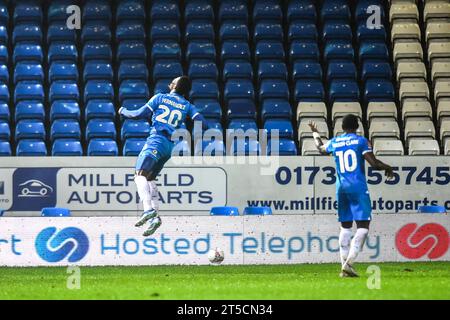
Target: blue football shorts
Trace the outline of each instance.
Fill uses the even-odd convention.
[[[138,157],[135,168],[136,171],[142,170],[146,172],[151,175],[151,180],[154,180],[161,171],[167,161],[171,158],[172,150],[174,146],[173,142],[164,136],[157,134],[152,134],[147,140],[145,144]]]
[[[372,210],[370,196],[368,192],[362,193],[349,193],[339,192],[337,193],[338,211],[338,218],[339,222],[362,221],[371,221],[371,214]]]

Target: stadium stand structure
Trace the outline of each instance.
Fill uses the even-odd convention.
[[[120,106],[134,109],[142,106],[153,94],[166,91],[170,79],[188,73],[193,83],[190,98],[216,129],[247,128],[280,129],[280,155],[317,155],[307,123],[311,119],[317,122],[322,136],[327,139],[341,132],[340,120],[347,113],[353,113],[361,119],[360,133],[371,139],[377,155],[425,155],[450,154],[450,3],[445,0],[408,1],[404,0],[324,0],[320,1],[270,0],[209,0],[125,0],[116,2],[104,0],[0,1],[0,156],[136,155],[144,142],[150,124],[144,120],[122,120],[116,113]],[[72,30],[67,27],[67,5],[78,4],[81,8],[82,30]],[[194,143],[191,151],[189,144],[180,145],[175,151],[200,156],[211,144],[224,149],[224,141],[205,141],[202,145]],[[256,141],[247,143],[243,154],[258,154],[262,150]],[[378,12],[381,24],[368,17]]]

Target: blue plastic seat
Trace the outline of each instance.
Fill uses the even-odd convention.
[[[5,45],[0,44],[0,63],[5,64],[7,64],[9,60],[9,56],[8,49]]]
[[[184,140],[177,142],[172,150],[172,154],[171,152],[172,157],[189,156],[191,156],[191,147],[190,142],[186,141],[187,140]]]
[[[132,138],[126,140],[123,146],[123,148],[122,152],[124,156],[138,156],[141,151],[146,143],[146,139],[138,139]]]
[[[362,22],[358,25],[357,30],[357,38],[358,42],[360,42],[369,41],[367,42],[374,41],[385,42],[387,37],[386,35],[386,31],[383,25],[378,26],[380,27],[374,28],[368,28],[366,22]]]
[[[103,0],[95,0],[97,1],[86,2],[83,8],[82,15],[83,21],[99,21],[105,23],[109,23],[112,18],[111,9],[109,1]]]
[[[152,61],[163,60],[174,60],[176,61],[181,59],[181,50],[180,45],[176,42],[164,41],[162,42],[158,41],[152,45],[151,54],[151,59]]]
[[[177,22],[180,18],[180,13],[177,1],[158,1],[153,3],[150,13],[150,17],[151,21],[160,20]]]
[[[211,23],[214,19],[214,10],[211,3],[206,2],[204,1],[195,0],[187,2],[184,15],[185,21],[188,22],[194,20],[207,21],[211,21]]]
[[[290,24],[288,31],[288,38],[289,42],[296,41],[313,41],[313,42],[317,41],[318,37],[318,32],[315,24],[310,22],[294,22]]]
[[[148,86],[146,81],[136,80],[125,80],[120,84],[119,91],[119,101],[122,101],[121,102],[126,99],[148,99],[150,95]]]
[[[150,124],[145,120],[139,120],[127,119],[123,122],[121,130],[121,137],[122,141],[123,141],[130,138],[147,138],[149,134],[150,130]]]
[[[47,156],[47,149],[44,141],[40,140],[27,139],[23,139],[18,142],[16,149],[16,155],[19,156]]]
[[[86,104],[89,100],[96,99],[100,99],[113,101],[114,97],[114,90],[111,82],[107,81],[99,80],[91,80],[86,83],[84,91],[84,100]]]
[[[268,119],[276,119],[278,118],[290,120],[292,116],[292,110],[290,105],[287,100],[273,99],[265,99],[262,103],[261,114],[261,118],[263,122]]]
[[[353,47],[351,42],[339,40],[334,41],[330,41],[325,45],[324,52],[324,56],[325,60],[329,61],[334,60],[344,61],[345,60],[350,61],[354,61],[354,52]]]
[[[228,120],[241,119],[251,119],[256,120],[256,107],[254,102],[250,99],[230,99],[227,106],[228,108],[227,114]]]
[[[8,103],[2,102],[0,102],[0,120],[4,120],[8,122],[9,122],[11,114],[9,108]],[[17,112],[17,107],[16,109],[16,114]]]
[[[275,80],[262,80],[260,85],[259,94],[259,102],[263,101],[266,99],[278,99],[289,100],[289,89],[286,80],[273,79]]]
[[[5,3],[3,2],[1,3],[0,4],[0,23],[4,25],[8,25],[9,21],[9,14],[8,9]]]
[[[43,38],[41,29],[39,25],[33,24],[19,24],[14,27],[12,34],[12,41],[13,45],[14,45],[20,42],[39,44],[41,43]],[[7,42],[7,37],[2,36],[3,32],[1,31],[6,29],[4,28],[6,27],[0,26],[0,40],[3,44]]]
[[[69,209],[61,208],[56,208],[52,207],[50,208],[43,208],[41,211],[41,216],[44,217],[67,217],[71,216],[70,210]]]
[[[392,70],[389,62],[382,62],[366,60],[363,64],[362,66],[361,73],[361,79],[364,83],[367,79],[376,78],[383,78],[389,80],[392,78]]]
[[[91,139],[88,146],[87,155],[90,156],[118,156],[118,147],[116,141],[108,139]]]
[[[45,96],[43,87],[41,83],[37,82],[20,81],[16,84],[14,92],[14,102],[16,105],[19,101],[26,100],[33,100],[41,102],[44,102]]]
[[[223,71],[223,81],[225,81],[229,79],[245,79],[252,80],[253,78],[253,70],[252,66],[250,62],[244,61],[228,61],[224,64]]]
[[[50,121],[53,121],[52,122],[57,119],[73,119],[79,121],[80,119],[80,114],[81,114],[79,105],[77,101],[68,101],[58,100],[54,102],[53,102],[51,106],[50,113]]]
[[[194,155],[197,156],[224,156],[225,154],[225,146],[222,140],[203,140],[202,142],[198,141],[195,146],[194,149]]]
[[[74,81],[74,82],[78,81],[78,69],[76,64],[72,62],[68,61],[54,61],[50,66],[48,73],[49,78],[50,82],[61,80],[66,81]]]
[[[169,88],[168,87],[171,82],[171,80],[169,79],[161,79],[163,80],[159,80],[155,85],[153,91],[153,95],[155,95],[159,93],[167,93],[169,92]]]
[[[112,66],[110,63],[106,63],[93,61],[90,61],[85,64],[84,68],[83,77],[84,81],[86,82],[90,80],[103,80],[112,82],[113,80],[113,71]]]
[[[98,42],[91,41],[84,44],[82,52],[82,59],[84,63],[89,62],[87,61],[93,60],[112,61],[112,52],[110,44]],[[118,54],[119,56],[122,52],[124,44],[119,44]]]
[[[39,45],[35,44],[19,43],[14,47],[13,56],[13,63],[17,63],[21,61],[35,61],[39,63],[43,63],[43,56],[42,47]]]
[[[259,1],[255,3],[253,10],[253,22],[264,21],[274,21],[280,23],[282,22],[282,18],[283,16],[281,7],[278,1]]]
[[[16,122],[26,119],[31,119],[43,121],[45,120],[45,111],[44,106],[42,102],[32,101],[21,101],[16,105],[15,110],[15,118]]]
[[[291,43],[289,54],[289,58],[292,64],[296,61],[300,60],[319,61],[320,53],[318,46],[316,42],[307,42],[295,41]]]
[[[174,41],[179,42],[180,38],[180,30],[178,24],[179,23],[170,22],[163,20],[165,21],[156,21],[152,24],[150,32],[150,36],[151,42],[154,42],[158,40],[163,40]]]
[[[185,42],[198,41],[204,41],[215,42],[215,34],[213,25],[210,23],[206,23],[203,21],[198,22],[194,21],[187,24],[184,36]]]
[[[140,108],[145,105],[148,101],[148,99],[144,99],[142,98],[140,99],[127,99],[123,100],[122,104],[122,108],[123,107],[129,110],[136,110]]]
[[[275,23],[265,22],[261,22],[257,24],[256,25],[254,29],[253,38],[254,43],[256,43],[260,41],[283,41],[284,35],[283,28],[282,30],[281,24]]]
[[[249,33],[247,25],[243,23],[227,22],[223,24],[222,24],[219,31],[220,37],[221,42],[226,41],[243,41],[248,42],[249,38]]]
[[[428,206],[420,206],[418,209],[418,213],[446,213],[446,208],[443,206],[435,205],[432,205]]]
[[[52,156],[81,156],[83,155],[83,151],[81,143],[79,140],[71,139],[57,139],[53,142],[52,149]]]
[[[357,70],[355,64],[352,62],[331,62],[328,66],[327,73],[327,81],[330,82],[335,79],[347,79],[356,80],[357,74]]]
[[[0,64],[0,82],[7,83],[9,82],[9,72],[8,68],[6,64]]]
[[[271,156],[275,155],[284,156],[295,156],[298,154],[297,147],[295,143],[292,139],[283,139],[283,138],[276,141],[273,140],[269,140],[267,146],[267,155]],[[272,143],[277,143],[277,149],[273,149],[272,147]]]
[[[106,119],[92,119],[87,123],[86,130],[86,140],[88,141],[91,139],[98,138],[102,138],[115,139],[116,137],[116,131],[114,122],[111,121]]]
[[[331,106],[335,102],[357,102],[359,99],[359,88],[357,83],[355,80],[341,79],[337,79],[332,81],[329,85],[328,100]]]
[[[125,0],[118,3],[116,14],[116,22],[127,21],[133,21],[144,22],[146,17],[145,5],[143,1],[135,0]]]
[[[250,119],[234,119],[236,120],[231,120],[228,125],[228,130],[236,131],[237,130],[243,130],[244,132],[250,130],[255,131],[255,134],[258,130],[258,127],[255,121]]]
[[[125,42],[121,42],[118,46],[117,53],[117,59],[119,62],[126,59],[138,60],[145,61],[147,58],[147,53],[145,45],[143,42],[135,41],[123,41]]]
[[[46,136],[44,124],[42,121],[32,120],[21,120],[16,124],[15,133],[15,140],[18,141],[22,139],[32,139],[45,140],[45,134]]]
[[[146,81],[148,78],[148,71],[147,66],[144,62],[137,60],[123,60],[120,64],[118,72],[118,77],[119,83],[125,80],[142,80]]]
[[[44,80],[44,72],[41,64],[35,63],[20,62],[16,64],[14,71],[14,83],[16,84],[20,81],[32,81],[41,82],[41,84]]]
[[[224,97],[225,101],[232,99],[249,99],[254,100],[255,96],[255,93],[252,81],[243,79],[236,80],[232,79],[225,82],[224,93]]]
[[[193,101],[196,108],[205,118],[212,119],[220,120],[222,116],[222,110],[220,104],[217,100],[212,99],[197,99]]]
[[[109,25],[105,24],[101,24],[94,23],[90,24],[85,24],[82,29],[81,34],[81,38],[82,42],[93,41],[106,42],[110,42],[112,38],[111,31]]]
[[[307,102],[323,101],[325,97],[324,88],[322,82],[318,80],[298,80],[295,84],[295,98],[296,102],[304,101]]]
[[[0,156],[12,156],[12,151],[11,146],[9,142],[10,141],[4,141],[0,140]]]
[[[242,42],[226,41],[222,44],[221,57],[222,62],[225,62],[229,60],[237,60],[250,61],[251,57],[250,54],[250,50],[249,46],[247,42]]]
[[[291,121],[282,119],[268,119],[264,124],[264,129],[267,133],[267,135],[270,139],[272,132],[272,130],[277,130],[279,131],[278,135],[280,138],[284,138],[293,139],[294,132],[293,127]]]
[[[366,60],[371,60],[384,61],[389,62],[389,56],[388,49],[385,43],[381,42],[365,42],[360,45],[359,54],[359,59],[360,63],[362,63]]]
[[[172,79],[180,76],[183,75],[183,69],[181,63],[176,61],[161,61],[161,62],[155,65],[153,69],[153,73],[152,77],[154,82],[155,82],[161,79]]]
[[[300,2],[295,0],[291,0],[288,5],[286,18],[287,16],[288,23],[299,20],[303,21],[308,20],[315,23],[317,16],[316,8],[313,1],[307,0],[303,0]]]
[[[70,0],[61,0],[57,1],[54,1],[51,3],[49,5],[47,14],[49,23],[59,22],[60,23],[65,23],[67,19],[67,13],[66,11],[68,6],[70,6],[73,2]]]
[[[66,42],[75,43],[77,40],[77,35],[75,30],[72,30],[68,28],[66,23],[64,20],[63,22],[51,24],[48,28],[47,35],[47,43],[49,44],[53,42]]]
[[[13,16],[13,21],[15,25],[22,23],[32,23],[41,24],[43,19],[43,14],[42,9],[39,2],[34,2],[26,1],[22,2],[18,1],[17,2],[14,9]]]
[[[218,77],[218,72],[217,67],[215,63],[211,61],[196,61],[198,60],[194,61],[189,64],[188,75],[191,80],[196,79],[210,79],[216,81],[217,81]]]
[[[322,78],[322,70],[321,66],[318,62],[310,61],[298,61],[293,64],[292,71],[292,80],[297,81],[295,80],[302,79],[314,79],[321,80]]]
[[[215,216],[239,216],[239,211],[237,207],[212,207],[210,211],[210,215]]]
[[[116,40],[117,42],[126,41],[145,41],[146,36],[145,31],[144,24],[139,22],[131,21],[125,21],[118,24],[116,31]]]
[[[71,139],[80,140],[81,136],[81,132],[79,122],[75,120],[69,120],[60,119],[53,121],[50,131],[50,140],[53,141],[57,139]]]
[[[282,43],[277,41],[261,41],[256,44],[255,51],[255,60],[258,62],[262,60],[277,60],[284,61],[285,57],[285,55],[284,48]]]
[[[352,41],[352,31],[350,25],[346,23],[336,22],[326,22],[323,28],[322,37],[322,38],[324,42],[335,40]]]
[[[326,22],[324,21],[334,20],[349,21],[351,17],[350,9],[347,3],[347,1],[343,0],[334,0],[330,1],[324,1],[323,5],[320,12],[321,21]]]
[[[272,209],[269,207],[246,207],[243,212],[243,215],[272,215]]]
[[[0,83],[0,101],[8,102],[10,98],[9,90],[7,85],[3,83]]]
[[[259,143],[257,139],[250,139],[246,138],[243,140],[239,140],[236,138],[231,146],[231,150],[230,151],[231,155],[236,156],[256,156],[261,154],[261,148]]]
[[[194,41],[189,43],[187,47],[186,56],[188,61],[192,61],[194,59],[207,60],[211,61],[215,61],[216,57],[216,52],[214,44],[210,42],[206,41]]]
[[[236,0],[229,0],[227,1],[221,1],[220,4],[218,16],[219,16],[219,21],[222,22],[229,20],[232,20],[232,22],[239,21],[237,22],[248,23],[248,10],[246,1]]]
[[[288,76],[286,64],[284,62],[272,61],[262,61],[259,63],[258,70],[258,80],[260,81],[266,79],[278,79],[287,80]]]
[[[6,27],[7,26],[0,25],[0,43],[3,44],[7,44],[8,42],[9,37],[8,35],[8,31]],[[16,40],[15,42],[14,32],[13,34],[13,40],[15,44]]]
[[[1,122],[0,120],[0,140],[10,140],[11,136],[11,132],[10,127],[8,122],[2,120]]]
[[[51,63],[54,61],[59,60],[65,60],[77,63],[78,55],[77,46],[76,48],[75,44],[69,43],[61,43],[57,42],[59,43],[54,43],[50,44],[48,51],[48,62]],[[38,61],[42,61],[42,58],[39,60]]]
[[[88,100],[90,101],[86,104],[85,115],[85,119],[87,123],[90,119],[97,118],[107,119],[114,120],[115,116],[115,110],[113,102],[108,100]]]
[[[49,94],[49,102],[52,103],[56,100],[68,100],[79,101],[80,95],[78,86],[76,82],[68,81],[55,81],[50,85]]]
[[[393,85],[391,81],[383,79],[370,79],[365,82],[364,97],[365,102],[382,101],[395,101],[395,93]]]
[[[192,85],[190,93],[190,99],[194,100],[197,99],[212,99],[219,100],[219,89],[217,83],[213,81],[209,80],[202,80],[198,79],[200,80],[194,80],[192,81]]]

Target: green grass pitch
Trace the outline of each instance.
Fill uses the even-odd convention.
[[[172,266],[124,267],[81,267],[81,289],[67,289],[67,269],[62,267],[18,268],[0,267],[0,299],[274,299],[450,299],[450,262],[415,262],[413,263],[379,263],[381,274],[381,288],[369,290],[366,284],[369,276],[366,272],[367,264],[357,264],[361,278],[346,278],[342,279],[338,277],[339,266],[334,264],[265,265],[253,266]]]

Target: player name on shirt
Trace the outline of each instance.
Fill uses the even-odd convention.
[[[164,104],[168,104],[176,108],[184,110],[186,107],[186,105],[184,104],[180,104],[168,99],[164,98],[163,97],[162,101]]]
[[[346,137],[337,137],[335,138],[335,142],[332,143],[332,147],[335,148],[339,148],[345,146],[358,145],[359,143],[359,139],[355,139],[354,137],[348,136]]]

